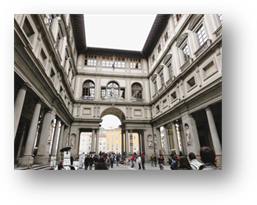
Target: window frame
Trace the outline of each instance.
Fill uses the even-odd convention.
[[[95,83],[91,80],[88,80],[84,81],[84,82],[82,86],[82,99],[85,100],[94,100],[95,94]],[[89,83],[89,85],[86,85],[86,83]],[[92,83],[93,85],[90,84]]]
[[[142,101],[143,97],[143,89],[141,84],[137,82],[134,82],[131,86],[131,100],[134,101]],[[138,86],[138,88],[135,88],[135,86]],[[135,97],[133,97],[134,95],[135,93]]]

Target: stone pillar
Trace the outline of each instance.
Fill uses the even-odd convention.
[[[21,153],[23,143],[26,131],[27,126],[27,122],[26,122],[23,127],[22,135],[19,146],[16,158],[16,161],[18,161]]]
[[[192,115],[186,113],[186,114],[182,116],[182,127],[184,135],[180,137],[184,139],[186,149],[186,153],[183,153],[183,155],[187,155],[191,152],[192,152],[199,157],[200,151],[200,145],[197,128],[196,123]]]
[[[220,156],[222,155],[222,151],[220,142],[217,131],[215,123],[212,112],[208,106],[205,110],[206,112],[209,126],[211,135],[214,148],[214,150],[216,154],[216,155],[220,155]]]
[[[60,161],[61,159],[61,154],[60,149],[62,148],[64,133],[64,128],[65,126],[63,122],[61,125],[61,127],[59,137],[58,143],[57,154],[57,159],[55,160]]]
[[[56,149],[59,133],[59,127],[60,119],[57,119],[56,122],[55,126],[55,130],[52,143],[51,156],[56,156]]]
[[[29,88],[25,85],[23,85],[18,92],[15,102],[14,107],[14,137],[15,139],[19,123],[22,110],[26,94],[27,88]]]
[[[63,144],[62,147],[67,146],[68,146],[68,138],[69,126],[66,126],[64,130]]]
[[[49,145],[47,144],[48,142],[49,135],[51,132],[51,124],[55,117],[55,111],[51,110],[49,110],[45,115],[43,121],[42,129],[41,131],[41,135],[38,146],[38,150],[37,155],[35,158],[35,163],[46,164],[48,163],[49,157]]]
[[[138,133],[138,139],[139,149],[139,153],[142,153],[142,148],[141,143],[142,145],[141,135],[142,134]]]
[[[96,129],[96,154],[100,153],[99,152],[99,129]]]
[[[173,138],[175,146],[176,154],[179,154],[180,152],[178,139],[176,127],[174,121],[172,124],[173,136]]]
[[[94,144],[95,136],[95,129],[93,129],[92,132],[91,146],[91,150],[92,152],[95,151],[95,142]]]
[[[128,130],[126,130],[125,133],[125,151],[127,158],[129,155],[129,145],[128,134]]]
[[[31,122],[27,139],[25,149],[24,156],[19,159],[19,163],[22,165],[28,165],[32,163],[33,163],[34,159],[32,156],[32,155],[34,148],[34,143],[36,135],[37,128],[40,111],[42,102],[43,101],[39,100],[36,105],[34,109],[34,110]]]
[[[130,154],[133,154],[134,153],[133,148],[133,139],[132,130],[130,130]]]
[[[155,128],[156,136],[157,143],[157,147],[156,154],[159,155],[160,151],[161,150],[162,150],[161,142],[160,129],[161,128]]]
[[[167,132],[166,126],[163,126],[164,130],[165,145],[166,153],[167,156],[170,152],[170,145]]]

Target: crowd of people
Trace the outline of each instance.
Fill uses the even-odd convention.
[[[200,150],[200,160],[197,159],[196,155],[192,152],[188,154],[188,156],[183,155],[181,152],[178,154],[173,150],[168,157],[167,164],[169,165],[171,170],[216,170],[221,169],[216,166],[217,160],[215,153],[211,147],[204,146]],[[129,154],[129,158],[127,158],[124,151],[121,156],[120,152],[116,154],[113,152],[104,153],[106,152],[101,152],[97,155],[87,154],[84,160],[84,170],[92,170],[92,166],[96,170],[109,170],[110,167],[112,170],[115,162],[118,167],[120,163],[125,164],[126,159],[130,164],[131,168],[136,168],[140,170],[145,170],[145,156],[144,151],[142,154],[138,153]],[[165,161],[164,156],[160,154],[159,156],[153,155],[151,157],[151,166],[155,167],[159,166],[160,170],[164,170]],[[58,165],[58,170],[62,170],[63,166],[61,162]],[[71,163],[71,165],[73,161],[73,157]]]

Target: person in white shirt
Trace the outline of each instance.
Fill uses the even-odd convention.
[[[141,169],[141,158],[139,154],[138,157],[136,161],[137,165],[138,165],[138,169],[142,170]]]

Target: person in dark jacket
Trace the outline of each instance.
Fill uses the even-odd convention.
[[[92,170],[92,166],[93,162],[92,156],[91,158],[88,154],[84,161],[85,166],[85,170],[87,170],[89,166],[89,171],[90,170]]]
[[[108,170],[108,168],[104,160],[104,158],[100,158],[98,161],[98,162],[95,167],[95,170]]]
[[[175,155],[175,158],[171,164],[170,167],[171,170],[178,170],[178,163],[179,155]]]
[[[64,168],[62,164],[62,163],[61,161],[58,165],[58,170],[64,170]]]
[[[163,156],[161,154],[158,159],[158,163],[159,163],[160,170],[164,170],[163,166],[164,162]]]
[[[111,168],[113,168],[113,164],[115,159],[113,155],[110,157],[111,164]]]
[[[200,149],[200,154],[201,160],[204,164],[202,171],[203,170],[219,170],[221,169],[216,166],[217,160],[216,156],[214,152],[211,147],[210,147],[205,146]]]
[[[73,158],[74,157],[70,156],[71,165],[73,165]]]
[[[119,166],[120,157],[118,153],[116,156],[117,167],[118,166]]]
[[[145,156],[143,151],[142,155],[141,160],[143,170],[145,170]]]
[[[185,156],[180,156],[178,162],[178,170],[192,170],[192,168],[188,161],[187,157]]]
[[[155,155],[153,158],[153,159],[155,166],[156,168],[157,166],[157,160]]]
[[[96,154],[93,159],[93,162],[95,166],[97,165],[98,161],[98,156]]]

